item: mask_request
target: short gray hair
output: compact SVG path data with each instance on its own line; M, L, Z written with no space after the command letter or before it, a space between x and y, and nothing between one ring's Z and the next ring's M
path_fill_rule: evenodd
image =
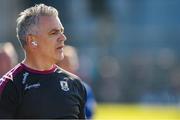
M17 37L23 47L24 47L25 44L26 46L26 40L25 40L27 35L30 34L35 34L38 32L34 30L33 27L36 27L38 24L40 15L41 16L58 16L58 12L54 7L45 5L46 4L36 4L35 6L25 9L24 11L20 13L18 18L17 19L17 28L16 26Z

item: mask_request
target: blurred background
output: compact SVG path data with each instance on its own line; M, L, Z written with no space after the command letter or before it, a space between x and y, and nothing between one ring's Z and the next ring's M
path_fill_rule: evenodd
M149 111L157 110L155 116L158 111L165 111L164 115L156 119L171 120L180 119L180 115L177 115L180 111L180 48L178 44L180 44L180 0L50 0L1 0L0 9L0 44L3 44L7 42L11 43L14 47L18 57L17 61L19 62L23 60L24 54L20 46L16 37L15 26L16 28L16 19L21 11L35 4L42 3L53 6L59 10L59 14L61 21L65 28L65 34L67 38L66 44L72 45L77 49L80 61L80 67L78 71L80 77L92 87L97 103L97 107L94 119L102 118L106 119L106 116L118 118L121 116L132 116L137 114L135 113L128 113L133 111L136 107L136 112L140 113L147 110L147 114L143 114L145 116L150 116ZM155 108L148 108L146 110L143 106L160 106L159 109ZM112 110L116 110L118 117L114 115L111 116ZM126 113L120 112L120 111L125 109ZM142 116L142 113L137 115Z

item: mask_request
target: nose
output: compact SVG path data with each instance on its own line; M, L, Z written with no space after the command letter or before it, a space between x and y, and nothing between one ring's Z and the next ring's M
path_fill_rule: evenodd
M63 34L62 33L59 37L58 41L66 41L67 39L65 35Z
M64 41L68 40L66 39L68 38L64 35L66 34L62 34Z

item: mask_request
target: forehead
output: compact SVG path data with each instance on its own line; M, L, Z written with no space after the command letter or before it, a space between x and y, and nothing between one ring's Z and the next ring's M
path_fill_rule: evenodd
M47 31L54 29L62 29L63 28L62 23L61 23L59 18L56 16L41 16L39 20L39 28L44 31L44 30Z

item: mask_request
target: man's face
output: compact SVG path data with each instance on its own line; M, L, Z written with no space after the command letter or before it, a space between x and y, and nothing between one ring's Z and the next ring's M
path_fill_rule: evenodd
M66 41L66 36L64 34L64 29L58 17L52 16L41 16L39 20L38 30L39 30L36 36L37 41L38 45L38 54L46 60L48 60L53 63L63 59L64 57L63 51L64 43L65 39Z

